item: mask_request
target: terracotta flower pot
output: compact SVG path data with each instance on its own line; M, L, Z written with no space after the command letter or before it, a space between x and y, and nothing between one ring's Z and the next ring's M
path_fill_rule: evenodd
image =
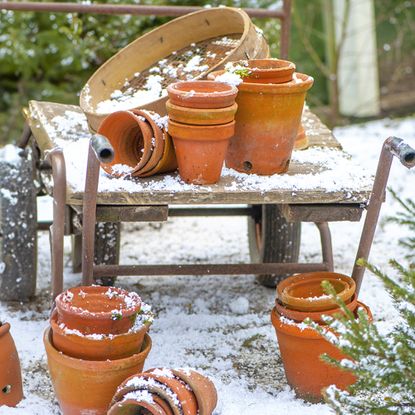
M16 406L23 398L23 392L19 357L12 337L10 333L10 323L0 323L0 406L4 405L12 407Z
M212 125L225 124L233 121L237 110L237 104L235 103L229 107L210 109L206 109L188 108L175 105L168 101L167 100L166 106L169 118L175 122L193 125Z
M294 148L296 150L303 150L309 147L309 141L304 128L302 124L300 124L300 126L298 130L297 135L295 139Z
M216 407L218 398L217 393L215 386L211 380L197 372L193 370L177 369L172 369L172 372L179 378L187 384L192 390L196 397L198 405L198 415L211 415Z
M114 149L114 160L110 163L101 163L101 167L109 174L116 176L120 176L123 172L118 169L119 164L131 169L130 173L133 174L147 164L152 155L153 147L152 143L153 133L151 126L145 119L141 118L130 111L118 111L109 115L103 120L98 129L98 133L106 137L110 142Z
M115 394L112 401L112 408L132 392L144 390L158 396L168 403L174 415L196 415L198 410L198 405L196 397L193 392L183 381L176 377L170 370L162 369L152 369L143 373L139 373L127 379L120 385Z
M332 284L338 295L345 303L349 302L355 292L356 286L355 282L351 277L341 274L329 272L312 272L310 273L304 273L286 278L279 283L277 287L277 295L279 300L287 307L299 311L308 311L310 312L317 311L329 310L338 307L330 296L324 293L321 283L325 279Z
M243 78L243 82L254 83L269 83L278 84L292 81L296 67L294 63L289 61L278 59L268 58L270 59L252 59L247 61L246 65L249 70L249 75Z
M322 389L332 384L343 390L347 388L356 381L355 377L349 372L341 370L322 361L319 356L326 353L332 357L339 360L347 357L312 329L295 323L294 321L282 318L274 308L271 314L271 320L276 332L281 356L287 380L289 384L301 398L316 402L322 399ZM364 308L371 320L372 317L370 310L367 306L359 302L358 305Z
M235 87L220 82L210 81L185 81L171 84L167 87L168 96L171 104L184 107L193 108L208 108L206 109L223 108L228 107L233 105L238 91Z
M146 334L141 352L124 359L100 361L90 361L72 358L60 352L53 346L51 329L47 328L44 333L44 343L47 355L49 371L55 393L61 409L64 415L78 415L89 413L97 415L106 414L112 397L120 383L133 374L142 371L146 359L151 349L151 338Z
M328 316L332 316L336 314L344 314L340 308L333 308L329 310L317 311L313 312L299 311L289 308L285 306L276 298L275 306L277 313L289 319L293 320L297 322L301 322L308 318L319 324L325 324L321 317L324 315ZM356 294L354 294L350 302L346 306L349 310L353 312L356 308L358 303Z
M235 122L221 125L211 126L197 126L182 124L169 120L169 132L173 138L179 169L180 176L185 182L195 184L212 184L218 182L220 178L223 163L230 139L234 132Z
M156 402L151 395L151 402L149 398L146 400L140 400L140 397L134 398L126 399L113 405L108 412L108 415L132 415L141 414L143 409L146 410L145 415L166 415L166 413L160 405Z
M91 360L113 360L125 358L137 353L141 350L145 335L148 329L147 325L143 325L135 330L131 329L128 333L116 335L92 335L86 336L76 330L67 330L64 325L57 324L57 313L55 309L50 320L52 331L52 338L54 347L68 356L80 359Z
M138 294L114 287L94 286L83 286L69 289L56 297L56 307L58 315L58 324L63 323L67 328L78 330L83 334L122 334L128 332L134 325L137 314L140 310L141 306L141 300Z

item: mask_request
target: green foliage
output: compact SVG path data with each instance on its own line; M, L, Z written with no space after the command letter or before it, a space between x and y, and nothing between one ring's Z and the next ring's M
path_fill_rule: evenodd
M352 314L337 295L333 287L327 282L323 282L325 291L333 297L344 312L343 316L330 317L324 318L331 332L311 321L307 322L329 341L340 349L348 358L338 361L326 355L321 356L323 360L344 370L353 372L357 378L357 382L351 387L349 392L339 390L333 385L325 390L325 401L340 415L353 415L384 414L407 415L415 413L415 270L413 266L406 267L391 259L390 264L399 276L396 281L376 267L363 260L359 260L358 264L365 267L371 272L382 280L387 291L393 299L401 317L399 324L386 334L380 333L376 325L371 323L366 313L362 310L358 310L358 318L354 318Z

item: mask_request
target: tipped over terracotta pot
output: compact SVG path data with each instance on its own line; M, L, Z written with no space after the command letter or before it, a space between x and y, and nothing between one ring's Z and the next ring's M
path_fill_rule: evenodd
M141 299L137 293L131 292L115 287L93 286L78 287L71 288L56 297L56 306L59 324L63 323L67 328L77 330L84 334L122 334L128 332L133 326L135 322L137 314L141 308Z

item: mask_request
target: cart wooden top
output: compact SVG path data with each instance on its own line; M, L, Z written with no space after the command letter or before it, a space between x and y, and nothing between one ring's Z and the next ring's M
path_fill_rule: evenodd
M357 204L366 203L369 197L374 178L343 151L340 144L333 136L330 131L316 116L306 109L302 121L311 145L307 150L294 151L288 173L281 175L266 176L248 175L224 168L220 182L216 185L198 186L183 183L176 173L141 179L111 178L101 169L97 203L107 205L223 204L264 204L268 203L289 204L319 204L348 203ZM47 102L31 101L25 115L37 143L42 153L55 147L62 147L65 158L67 175L67 204L74 205L82 204L88 149L90 134L85 117L79 107ZM47 191L52 192L52 183L46 179Z

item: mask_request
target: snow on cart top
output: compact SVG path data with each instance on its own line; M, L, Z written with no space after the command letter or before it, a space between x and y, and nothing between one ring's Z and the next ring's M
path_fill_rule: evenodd
M97 204L188 204L284 203L367 203L373 183L373 175L349 156L319 119L307 109L305 109L302 122L310 142L308 150L294 151L288 172L282 175L263 176L243 174L228 168L223 169L221 179L218 184L206 186L197 186L184 183L176 173L144 178L115 178L108 176L101 168ZM60 147L64 153L68 186L67 203L75 205L82 204L82 196L84 191L89 138L91 138L86 119L79 107L46 102L31 101L25 115L38 145L42 153L55 147ZM48 191L52 189L52 183L45 176L45 183Z

